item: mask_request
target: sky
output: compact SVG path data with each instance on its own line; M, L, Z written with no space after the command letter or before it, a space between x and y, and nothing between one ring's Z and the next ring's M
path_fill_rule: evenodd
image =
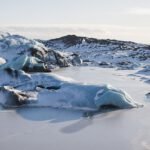
M83 36L87 36L99 38L111 38L122 40L130 40L138 42L146 43L150 43L150 0L0 0L0 31L5 31L17 34L22 34L28 37L33 38L40 38L47 39L65 35L68 34L75 34Z

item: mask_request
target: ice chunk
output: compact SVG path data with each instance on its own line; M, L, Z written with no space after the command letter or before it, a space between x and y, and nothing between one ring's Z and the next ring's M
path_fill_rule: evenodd
M25 55L23 55L21 56L16 59L1 66L1 69L10 68L12 68L16 70L21 70L24 66L26 63L28 59L29 58Z
M102 89L99 90L96 95L94 101L95 99L95 105L98 107L96 108L100 108L104 106L114 106L120 108L132 108L141 106L141 105L135 102L134 101L126 92L118 89L116 89L109 85L106 86Z
M21 56L1 66L0 69L11 68L15 69L16 70L23 70L31 72L35 72L38 71L40 72L47 71L47 68L46 68L44 63L39 59L35 57L25 55L21 55Z

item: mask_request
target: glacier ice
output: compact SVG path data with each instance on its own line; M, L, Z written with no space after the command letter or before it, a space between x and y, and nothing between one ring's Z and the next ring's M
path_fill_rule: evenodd
M10 103L10 101L14 101L13 97L9 97L9 102L5 103L6 98L6 93L10 95L17 95L17 97L15 97L15 102L18 97L19 104L22 104L28 106L41 107L45 106L47 107L70 108L75 109L98 110L102 108L102 106L112 105L122 109L125 108L132 108L142 106L134 101L127 93L121 90L120 90L108 85L91 85L79 83L73 80L65 78L62 77L54 74L44 73L38 73L30 74L30 75L21 71L21 72L17 70L11 70L11 75L8 75L8 71L5 71L5 77L6 79L6 75L8 76L7 80L3 79L4 77L1 69L0 76L2 82L0 83L1 89L0 88L1 96L0 101L4 106L9 104L13 104L15 103ZM33 99L33 97L37 100L32 103L32 101L28 101ZM27 103L20 103L20 96L21 98L22 102L26 102L27 100ZM15 72L18 76L13 76ZM7 83L8 78L11 82L8 82ZM5 99L5 100L2 100L2 97ZM12 87L10 88L7 87Z
M23 56L18 57L15 59L1 66L0 68L6 69L7 68L12 68L16 70L23 70L31 72L35 72L38 71L42 72L47 70L46 66L45 66L44 62L43 62L39 59L35 57L25 55L21 55Z
M96 95L94 101L95 99L95 105L100 108L100 107L105 106L109 106L109 105L118 107L119 108L130 108L137 107L140 105L134 101L126 92L122 90L116 89L110 85L106 85L103 89L99 90Z
M44 71L46 72L58 67L67 67L71 65L80 65L82 62L79 55L72 53L67 53L56 51L46 47L41 43L35 40L31 40L19 35L15 35L7 34L6 35L2 34L2 36L0 33L0 57L1 57L7 61L5 65L4 66L1 64L4 64L0 58L0 65L2 65L4 67L8 66L13 68L16 69L22 69L22 68L26 71L30 71L35 72L40 71L38 72Z

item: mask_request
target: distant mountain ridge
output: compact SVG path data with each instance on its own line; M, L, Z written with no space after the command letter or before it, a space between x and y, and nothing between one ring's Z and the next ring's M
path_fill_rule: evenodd
M60 50L63 49L67 49L82 48L87 49L92 48L96 49L95 48L99 49L97 48L112 46L111 49L115 50L116 49L128 50L126 49L132 50L130 49L135 50L141 48L145 48L149 50L150 50L150 45L142 44L134 43L136 42L126 41L115 40L107 39L100 39L84 37L80 36L72 35L67 35L59 38L47 40L44 41L40 40L45 46Z
M40 42L44 44L47 47L56 50L66 52L71 52L76 53L81 56L81 58L86 64L87 65L91 65L105 67L116 67L120 69L133 69L137 67L146 66L150 64L150 45L135 43L136 42L126 41L115 40L105 39L99 39L84 37L82 37L74 35L68 35L62 37L45 41L40 40Z

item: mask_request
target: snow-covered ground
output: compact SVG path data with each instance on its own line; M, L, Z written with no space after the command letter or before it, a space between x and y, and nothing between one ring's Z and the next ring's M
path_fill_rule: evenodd
M82 37L74 35L68 35L63 37L62 37L45 41L39 41L41 42L46 46L59 51L68 52L73 52L79 54L83 60L84 64L82 65L90 65L109 68L110 67L122 69L132 69L140 67L143 67L150 63L150 46L145 44L141 44L128 41L124 41L105 39L97 39L85 37Z
M63 76L72 78L80 82L85 82L91 84L96 84L109 83L113 85L118 88L126 90L136 101L144 104L144 107L136 109L129 109L110 111L102 112L90 117L85 117L82 111L69 110L48 108L20 108L13 110L0 110L0 127L1 131L0 138L0 148L4 150L16 150L20 149L27 150L25 149L31 150L35 149L39 150L42 149L49 150L47 149L59 150L59 149L63 150L70 149L74 150L78 149L79 150L83 149L90 150L93 148L96 150L100 149L107 150L113 149L120 150L120 149L127 150L150 150L150 120L149 116L150 108L149 99L147 99L145 94L149 92L150 88L149 84L144 82L141 78L136 76L131 75L138 71L116 70L112 68L108 69L95 67L72 67L70 68L62 69L55 72L55 74Z

